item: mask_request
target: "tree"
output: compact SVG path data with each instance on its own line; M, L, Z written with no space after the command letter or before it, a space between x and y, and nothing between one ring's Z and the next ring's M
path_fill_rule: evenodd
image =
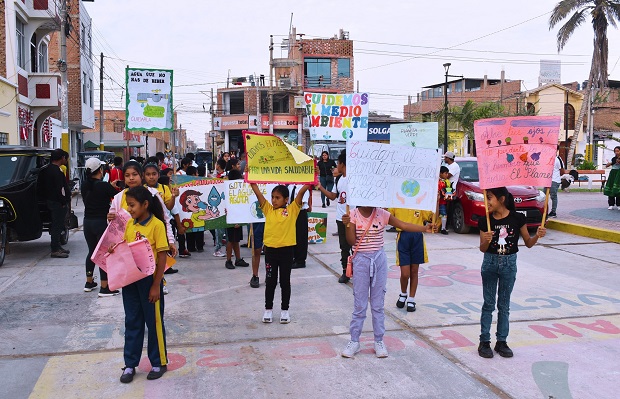
M591 19L594 35L593 52L590 72L584 98L572 139L567 158L567 168L571 168L580 129L582 125L586 110L586 106L589 102L594 90L599 90L608 86L608 47L607 30L609 23L615 28L620 20L620 0L562 0L554 8L549 20L549 30L553 28L562 21L567 20L557 33L557 39L558 53L563 49L572 35L578 27L584 23L589 15Z

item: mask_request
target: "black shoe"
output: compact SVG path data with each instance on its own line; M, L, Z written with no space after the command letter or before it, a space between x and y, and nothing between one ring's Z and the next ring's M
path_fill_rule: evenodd
M61 247L59 250L61 252L68 254L70 254L71 251Z
M233 264L237 267L248 267L249 265L250 264L243 260L243 258L239 258L241 259L236 259L235 264Z
M407 295L405 295L399 294L399 299L398 299L396 304L397 308L404 308L406 301Z
M164 273L165 274L173 274L178 273L178 269L174 269L171 267L167 269L166 269Z
M293 269L305 268L306 266L306 262L294 262L291 267Z
M446 229L442 229L441 232L442 235L447 235L449 234L447 230Z
M480 357L487 358L493 358L493 352L490 347L490 342L480 342L478 349L478 353Z
M389 232L395 232L397 231L395 227L391 227L385 231Z
M329 206L330 206L330 201L328 198L326 201L326 205Z
M411 301L410 301L405 305L407 305L406 308L407 312L412 312L416 311L416 303Z
M250 281L250 286L253 288L259 288L259 277L257 276L252 276L251 280Z
M494 349L500 356L507 358L513 357L513 352L508 346L506 341L497 341L495 346Z
M135 368L125 367L123 369L123 373L120 378L120 382L123 383L128 383L132 382L134 377L136 373Z
M551 212L548 214L548 218L556 218L557 216L556 212Z
M69 256L70 255L66 253L61 251L62 250L59 250L52 252L50 256L52 257L50 258L68 258Z
M339 283L348 283L350 280L350 278L346 276L346 275L344 272L338 280Z
M93 281L94 282L86 282L84 288L84 292L90 292L95 288L96 288L98 284L97 283Z
M205 252L204 251L204 248L198 248L197 247L196 252L201 253Z
M109 287L101 287L99 293L98 292L98 297L108 297L117 295L121 292L118 290L110 290Z
M322 204L322 208L326 208L326 205L324 204Z
M225 263L225 267L228 269L235 269L235 264L234 266L231 260L227 260Z
M163 376L163 375L167 370L167 366L162 366L158 367L153 367L151 371L149 372L147 376L147 380L153 380L158 379Z

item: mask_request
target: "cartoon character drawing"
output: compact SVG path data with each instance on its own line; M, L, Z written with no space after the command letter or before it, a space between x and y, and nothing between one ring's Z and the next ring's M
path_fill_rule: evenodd
M216 218L220 216L219 210L217 208L221 200L214 206L211 205L211 201L212 194L209 195L209 200L210 205L205 204L200 198L201 192L194 190L186 190L181 195L179 199L183 212L192 212L191 219L184 219L183 222L186 228L195 229L205 228L205 221ZM212 193L214 189L219 199L217 191L213 186Z
M507 252L506 247L507 242L506 241L507 236L508 238L508 233L505 226L500 228L498 244L499 246L498 253L500 254L504 254Z

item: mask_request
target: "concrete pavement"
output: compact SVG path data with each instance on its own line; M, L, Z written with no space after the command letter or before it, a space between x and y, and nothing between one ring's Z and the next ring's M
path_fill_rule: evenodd
M264 295L264 265L261 261L261 289L249 288L250 272L249 268L225 269L223 259L211 257L212 247L208 244L205 252L179 261L180 273L168 277L171 293L165 297L170 371L159 381L145 381L148 363L145 359L134 382L126 386L118 382L122 367L123 319L122 297L96 298L96 293L83 293L85 248L81 231L74 232L68 247L72 252L70 259L49 259L47 236L35 242L15 244L0 273L0 380L7 398L174 397L390 397L464 397L567 398L614 397L617 390L617 361L620 354L620 298L617 260L620 254L617 244L553 231L531 250L523 247L519 254L519 270L512 303L510 344L516 357L484 359L477 356L478 324L482 293L479 269L481 262L477 235L427 235L430 263L421 266L417 313L408 313L394 306L399 291L393 233L386 233L386 252L391 266L386 297L386 341L391 357L377 360L372 352L371 318L367 318L363 336L365 351L350 360L338 356L349 338L348 329L352 307L351 286L336 283L336 274L340 271L338 243L335 237L334 205L324 210L319 207L314 210L328 212L328 243L311 245L307 268L294 270L290 325L261 324ZM557 214L562 218L563 194ZM241 250L249 262L249 250ZM321 201L315 191L315 204ZM276 290L276 308L280 291Z

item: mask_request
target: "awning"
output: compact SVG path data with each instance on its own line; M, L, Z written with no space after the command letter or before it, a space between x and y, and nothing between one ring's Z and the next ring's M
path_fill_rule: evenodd
M127 140L104 140L104 148L123 148L127 147ZM99 140L92 141L94 140L90 140L84 143L84 149L93 148L99 148ZM145 145L135 140L129 140L129 147L134 148L139 148Z

